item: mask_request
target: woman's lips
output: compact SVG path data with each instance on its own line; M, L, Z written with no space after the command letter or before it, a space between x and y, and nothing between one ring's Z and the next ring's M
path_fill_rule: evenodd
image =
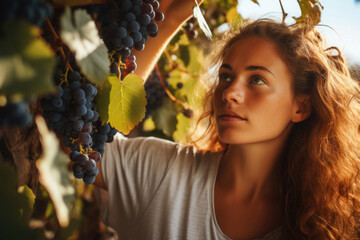
M244 121L248 120L246 118L235 113L231 111L227 111L227 112L222 113L218 115L219 120L224 121Z

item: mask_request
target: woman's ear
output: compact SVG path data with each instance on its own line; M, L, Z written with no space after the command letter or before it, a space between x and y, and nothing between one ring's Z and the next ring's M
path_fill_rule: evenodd
M311 112L311 105L310 96L308 95L299 95L295 97L296 104L292 118L292 122L297 123L295 122L300 122L306 119L310 116Z

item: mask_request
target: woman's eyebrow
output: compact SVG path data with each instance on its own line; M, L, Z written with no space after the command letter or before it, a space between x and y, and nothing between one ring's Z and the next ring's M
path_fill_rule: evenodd
M254 65L246 67L246 70L251 70L249 71L258 70L262 70L268 72L274 76L275 76L275 74L265 67L263 66L252 66Z
M221 68L225 68L229 70L232 70L231 66L228 64L223 64L219 67Z
M263 66L252 65L247 67L246 66L246 70L254 71L255 70L260 70L268 72L274 76L276 75L267 68ZM233 70L231 66L228 64L223 64L219 67L222 68L224 68L232 71Z

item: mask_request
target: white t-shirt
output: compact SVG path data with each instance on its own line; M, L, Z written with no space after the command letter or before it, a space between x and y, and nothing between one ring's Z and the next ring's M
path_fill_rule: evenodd
M109 193L109 203L103 215L103 221L117 232L119 239L137 239L141 240L148 239L188 239L192 240L207 239L221 240L230 239L221 230L215 218L214 203L214 185L222 152L201 154L193 147L151 137L143 138L126 138L117 133L113 142L105 145L105 152L101 164L102 174ZM278 239L280 234L279 228L260 239L273 240Z

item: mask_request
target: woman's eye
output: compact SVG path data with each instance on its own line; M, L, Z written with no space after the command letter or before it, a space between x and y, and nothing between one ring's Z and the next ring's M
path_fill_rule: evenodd
M261 85L266 84L265 80L261 77L256 75L256 76L251 77L250 82L250 84L259 85Z
M230 74L226 73L220 73L219 76L220 81L227 82L231 81L232 80L232 76Z

